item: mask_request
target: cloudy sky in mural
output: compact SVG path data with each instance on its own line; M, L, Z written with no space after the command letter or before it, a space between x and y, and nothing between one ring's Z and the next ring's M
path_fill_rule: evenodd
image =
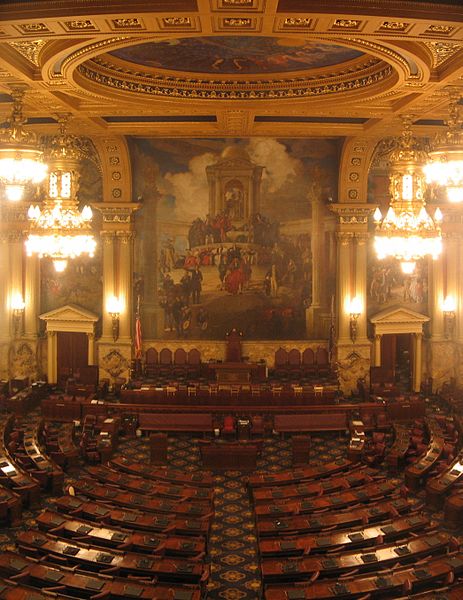
M337 140L279 140L271 138L252 138L238 142L254 163L264 167L261 188L262 212L273 218L281 217L281 204L284 200L287 218L303 218L310 215L308 198L315 190L326 198L335 195L335 167L337 159ZM154 168L152 161L156 164L156 187L162 198L159 208L158 217L190 222L199 215L203 217L208 213L209 190L205 168L220 160L224 147L235 144L234 140L136 140L132 150L145 165L145 170Z

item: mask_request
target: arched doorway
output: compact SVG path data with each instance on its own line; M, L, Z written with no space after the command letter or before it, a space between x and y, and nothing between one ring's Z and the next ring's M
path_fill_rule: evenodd
M422 373L422 349L423 325L431 319L427 316L403 307L394 307L375 314L370 320L374 329L374 340L372 365L392 370L395 376L406 377L408 373L410 377L410 386L412 391L419 392L421 387Z
M68 305L40 315L40 319L46 321L47 345L47 374L49 383L56 383L61 379L74 374L79 368L94 364L94 354L95 324L98 320L98 316L80 307L73 305Z

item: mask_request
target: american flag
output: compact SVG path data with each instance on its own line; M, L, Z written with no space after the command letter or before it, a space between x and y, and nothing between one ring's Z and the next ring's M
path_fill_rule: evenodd
M137 309L135 323L135 359L141 359L142 355L142 335L140 315L140 298L138 295L137 304Z

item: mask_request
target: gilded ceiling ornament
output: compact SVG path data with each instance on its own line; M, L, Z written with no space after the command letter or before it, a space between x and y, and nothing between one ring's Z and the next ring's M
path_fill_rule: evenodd
M133 29L138 28L136 29L142 28L142 24L140 20L134 16L130 18L118 18L112 20L113 26L117 29Z
M384 21L381 25L379 29L381 30L394 31L399 31L403 32L409 25L410 24L405 22L391 21Z
M433 66L434 68L439 66L443 63L450 58L461 49L462 45L458 43L451 42L435 41L430 41L428 42L424 42L425 44L430 50L433 56Z
M446 25L434 24L429 26L425 32L426 33L439 33L448 35L449 34L453 31L454 31L454 27L449 25Z
M360 26L361 22L360 20L350 19L336 19L333 24L333 28L355 29L356 29Z
M293 28L310 27L312 22L311 18L305 17L287 17L284 21L283 26L286 28Z
M14 41L8 43L13 48L28 60L34 64L34 65L39 66L39 55L42 49L47 42L45 40L37 39L38 40Z
M245 18L241 17L237 18L233 17L228 17L223 19L223 26L226 27L240 28L245 27L250 27L252 24L252 20L249 18Z
M252 7L254 3L254 0L221 0L221 5L225 7Z
M76 20L68 21L64 22L65 26L70 30L96 30L96 28L92 21L88 19L84 20Z
M164 25L169 27L176 26L185 26L190 27L192 26L192 22L190 17L183 16L181 17L163 17L162 21Z
M50 31L46 24L44 23L38 22L40 23L25 23L18 26L23 32L27 34L29 33L48 32Z

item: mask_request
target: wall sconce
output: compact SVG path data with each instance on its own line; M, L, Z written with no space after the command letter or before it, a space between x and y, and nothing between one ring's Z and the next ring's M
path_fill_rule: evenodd
M116 342L119 336L119 319L122 308L121 303L117 297L113 296L108 299L107 304L107 311L110 315L112 319L112 333L114 342Z
M455 316L456 304L455 299L451 296L447 296L444 300L442 304L442 309L444 317L444 334L447 339L452 336L455 324Z
M346 309L349 314L350 318L350 337L354 345L357 338L357 322L362 312L363 307L361 301L359 297L356 296L346 303Z
M20 335L22 328L22 321L25 309L25 303L22 297L18 292L12 296L11 305L13 320L14 336L17 337Z

